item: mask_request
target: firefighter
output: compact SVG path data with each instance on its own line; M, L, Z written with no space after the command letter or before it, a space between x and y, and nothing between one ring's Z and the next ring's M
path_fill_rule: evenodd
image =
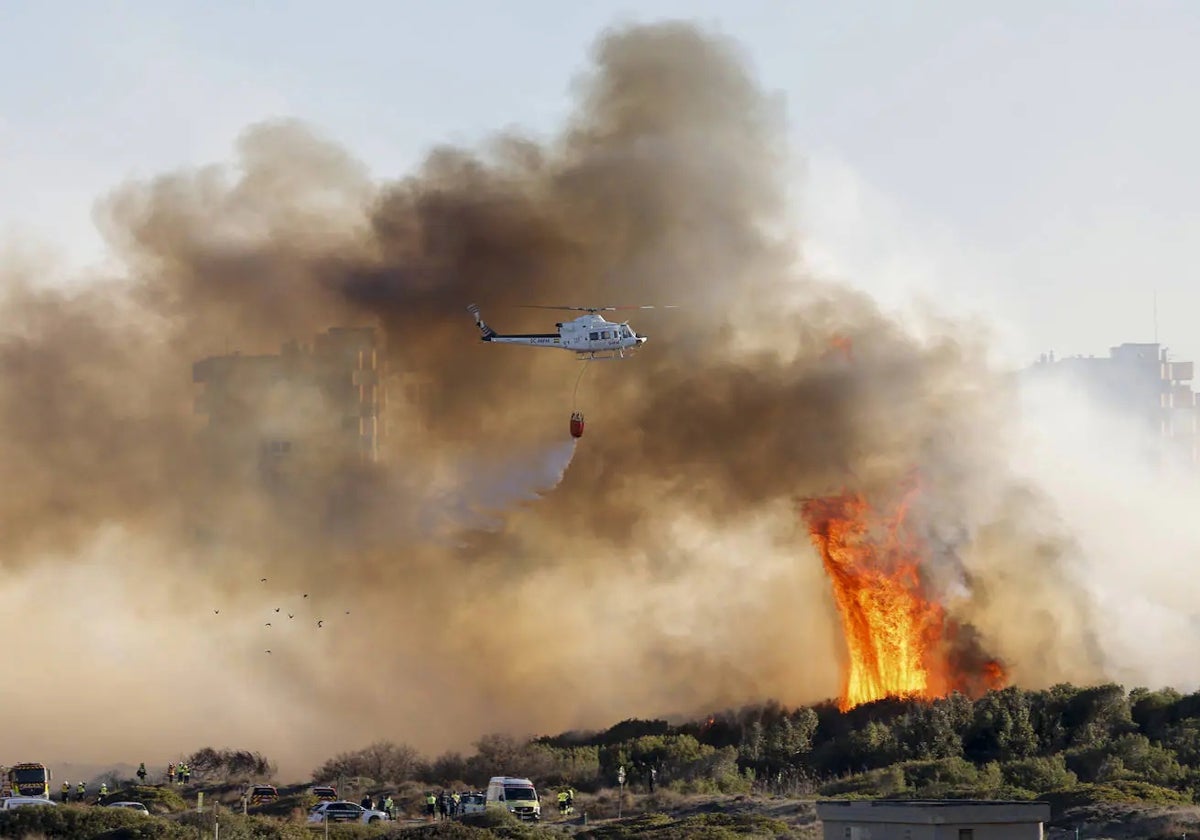
M461 795L456 791L451 794L452 806L452 815L456 817L461 815Z
M383 805L383 809L388 815L390 819L395 819L394 801L391 795L388 795L385 800Z
M63 781L61 789L62 800L65 804L69 801L70 789L70 785L68 781Z
M108 794L108 787L106 782L102 782L99 793L99 797L102 798L106 797Z
M566 789L563 789L558 792L557 796L558 806L560 814L565 815L568 809L568 794Z
M434 820L436 816L437 802L437 796L432 792L428 792L425 799L426 803L426 812L430 821Z
M169 763L167 767L167 776L168 782L173 784L175 780L176 768L174 763Z
M139 779L139 783L144 785L147 773L146 768L144 762L140 763L136 774Z
M86 795L86 783L81 781L77 786L77 797L80 802L82 802Z

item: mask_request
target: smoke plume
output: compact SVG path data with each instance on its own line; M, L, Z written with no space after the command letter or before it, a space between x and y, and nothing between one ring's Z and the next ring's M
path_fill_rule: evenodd
M233 162L120 185L95 211L121 271L66 290L39 286L29 265L5 268L0 335L0 564L9 580L0 625L10 640L9 668L28 677L3 689L34 737L12 733L15 752L73 760L164 760L207 743L262 749L297 776L330 754L382 736L430 750L464 746L484 731L545 732L773 697L796 704L837 694L840 642L827 581L795 515L796 498L838 491L889 492L917 465L929 487L923 515L951 558L953 609L1025 684L1097 677L1088 602L1073 594L1067 570L1079 547L1028 481L1009 471L1011 389L985 366L982 337L944 325L922 339L883 316L867 297L808 276L787 214L783 117L731 44L683 23L611 30L600 38L570 118L550 143L504 133L480 149L438 148L410 175L378 184L343 150L292 121L254 125L238 140ZM204 438L190 366L208 356L269 354L335 326L374 326L385 335L390 389L385 459L369 466L320 450L284 485L265 483L242 441ZM639 312L631 325L651 339L634 359L592 364L576 396L589 428L577 446L565 441L580 361L557 351L482 344L465 307L474 301L497 330L544 332L564 318L516 305L679 304L680 310ZM320 439L338 420L322 396L275 381L248 410L247 430L262 436ZM852 342L853 363L828 357L835 340ZM402 383L426 383L412 399Z

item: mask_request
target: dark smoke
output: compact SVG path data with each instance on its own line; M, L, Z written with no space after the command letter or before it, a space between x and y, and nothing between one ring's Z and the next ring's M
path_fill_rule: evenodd
M806 275L788 222L783 117L731 44L681 23L611 31L600 39L573 116L551 144L501 135L484 150L436 149L410 177L375 185L346 153L294 122L255 125L238 142L235 166L187 170L121 186L98 207L98 219L127 272L71 291L47 291L6 271L0 356L1 562L6 573L76 581L78 599L59 607L50 589L11 606L5 628L30 627L63 610L83 627L106 626L99 654L66 628L52 634L50 649L103 661L29 681L22 703L69 688L118 702L134 668L141 691L177 700L144 716L114 712L113 729L139 732L119 745L169 758L206 740L264 750L297 769L358 741L390 736L429 749L463 745L488 728L546 731L774 696L795 704L837 694L839 642L827 585L794 515L797 496L892 487L916 464L932 475L945 516L967 528L973 591L1021 624L1026 583L1003 567L1035 539L1023 514L990 501L1007 480L997 448L1004 413L977 341L946 329L937 340L916 340L863 297ZM416 403L392 397L387 461L367 469L330 454L284 492L266 489L229 441L199 447L191 363L223 352L268 353L334 326L375 326L385 333L391 370L432 383ZM547 350L481 345L465 307L474 301L500 330L547 331L556 314L514 308L518 305L680 304L681 310L639 312L632 325L651 340L634 360L592 364L573 399L580 361ZM576 398L589 427L559 487L447 542L424 529L431 497L500 499L495 470L463 475L461 465L560 446ZM1060 676L1023 656L1041 647L1074 648L1078 618L1044 613L1013 636L984 609L981 640L1031 682ZM258 423L285 413L293 434L318 433L333 421L321 399L279 383L264 395ZM107 749L117 742L79 734L28 749ZM304 625L262 626L279 602L304 611ZM836 336L853 342L854 364L830 364L826 353ZM250 703L279 720L268 728L229 711ZM38 702L48 719L78 708ZM959 606L971 620L974 595ZM297 746L296 731L317 733Z

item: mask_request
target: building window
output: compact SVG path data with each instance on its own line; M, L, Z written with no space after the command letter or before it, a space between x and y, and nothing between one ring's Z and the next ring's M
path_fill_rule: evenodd
M973 829L968 828L964 828L958 830L958 840L974 840Z

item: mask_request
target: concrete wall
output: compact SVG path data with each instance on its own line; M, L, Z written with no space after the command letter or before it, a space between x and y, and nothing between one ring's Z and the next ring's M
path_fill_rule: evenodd
M824 821L823 826L823 840L962 840L961 829L971 830L970 840L1043 840L1042 824L940 825L907 825L896 823L881 823L867 824L832 821Z
M968 840L1044 840L1043 823L1049 819L1049 806L1044 803L1014 802L920 801L892 801L821 802L817 804L817 815L822 820L824 840Z

